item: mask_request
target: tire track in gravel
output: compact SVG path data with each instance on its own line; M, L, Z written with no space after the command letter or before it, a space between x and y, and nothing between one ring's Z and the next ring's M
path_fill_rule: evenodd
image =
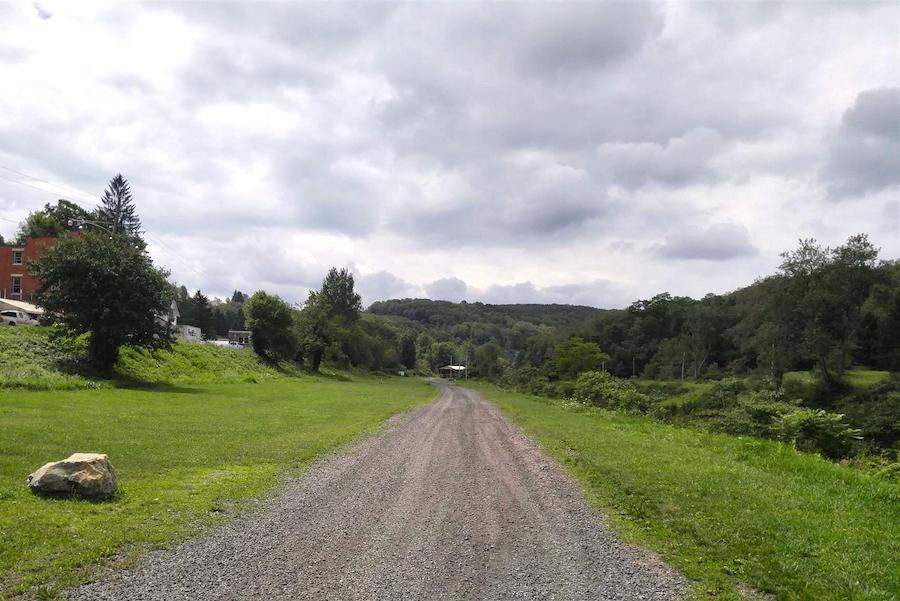
M168 551L151 554L140 567L70 591L70 598L86 600L279 600L312 599L385 600L472 599L640 600L665 601L685 598L688 588L684 579L647 552L616 540L602 515L586 506L580 489L567 473L493 406L468 389L443 384L439 399L395 420L387 430L353 445L347 453L332 455L311 465L303 476L286 484L264 509Z

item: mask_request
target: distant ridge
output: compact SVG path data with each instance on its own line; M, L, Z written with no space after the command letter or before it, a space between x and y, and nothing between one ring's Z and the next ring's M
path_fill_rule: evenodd
M376 315L400 317L427 326L450 326L468 322L477 322L507 325L516 322L524 322L556 328L572 326L581 323L586 319L603 311L594 307L559 304L490 304L479 302L465 302L455 303L449 301L407 298L377 301L368 308L366 312Z

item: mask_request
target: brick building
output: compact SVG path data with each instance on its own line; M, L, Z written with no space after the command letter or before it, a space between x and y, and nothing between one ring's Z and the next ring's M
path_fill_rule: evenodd
M39 238L27 238L23 245L10 245L0 246L0 298L5 298L30 302L38 286L38 282L28 273L27 265L28 261L38 259L43 249L54 244L57 238L53 237L41 237Z

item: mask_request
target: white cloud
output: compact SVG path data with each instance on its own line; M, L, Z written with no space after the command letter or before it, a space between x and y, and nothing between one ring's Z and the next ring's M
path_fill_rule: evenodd
M8 237L28 211L65 196L91 206L111 176L120 171L131 181L155 259L191 288L226 296L234 289L267 288L299 302L332 265L353 266L366 300L405 295L620 306L663 290L685 295L732 289L774 269L779 252L810 235L832 245L859 231L871 232L887 258L900 255L897 215L897 123L887 91L900 87L899 7L891 3L742 5L609 3L335 5L280 3L192 3L146 4L44 2L0 7L0 215L0 233Z

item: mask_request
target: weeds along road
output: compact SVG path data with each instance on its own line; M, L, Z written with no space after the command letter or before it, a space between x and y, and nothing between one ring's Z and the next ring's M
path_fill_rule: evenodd
M388 430L354 445L347 454L333 455L311 466L304 476L289 483L264 509L166 553L152 554L140 568L70 592L73 598L98 600L347 599L373 600L452 599L605 599L664 600L684 598L687 588L681 578L648 554L617 541L600 515L586 507L580 489L562 469L491 405L472 391L445 384L439 399L411 413L395 418Z

